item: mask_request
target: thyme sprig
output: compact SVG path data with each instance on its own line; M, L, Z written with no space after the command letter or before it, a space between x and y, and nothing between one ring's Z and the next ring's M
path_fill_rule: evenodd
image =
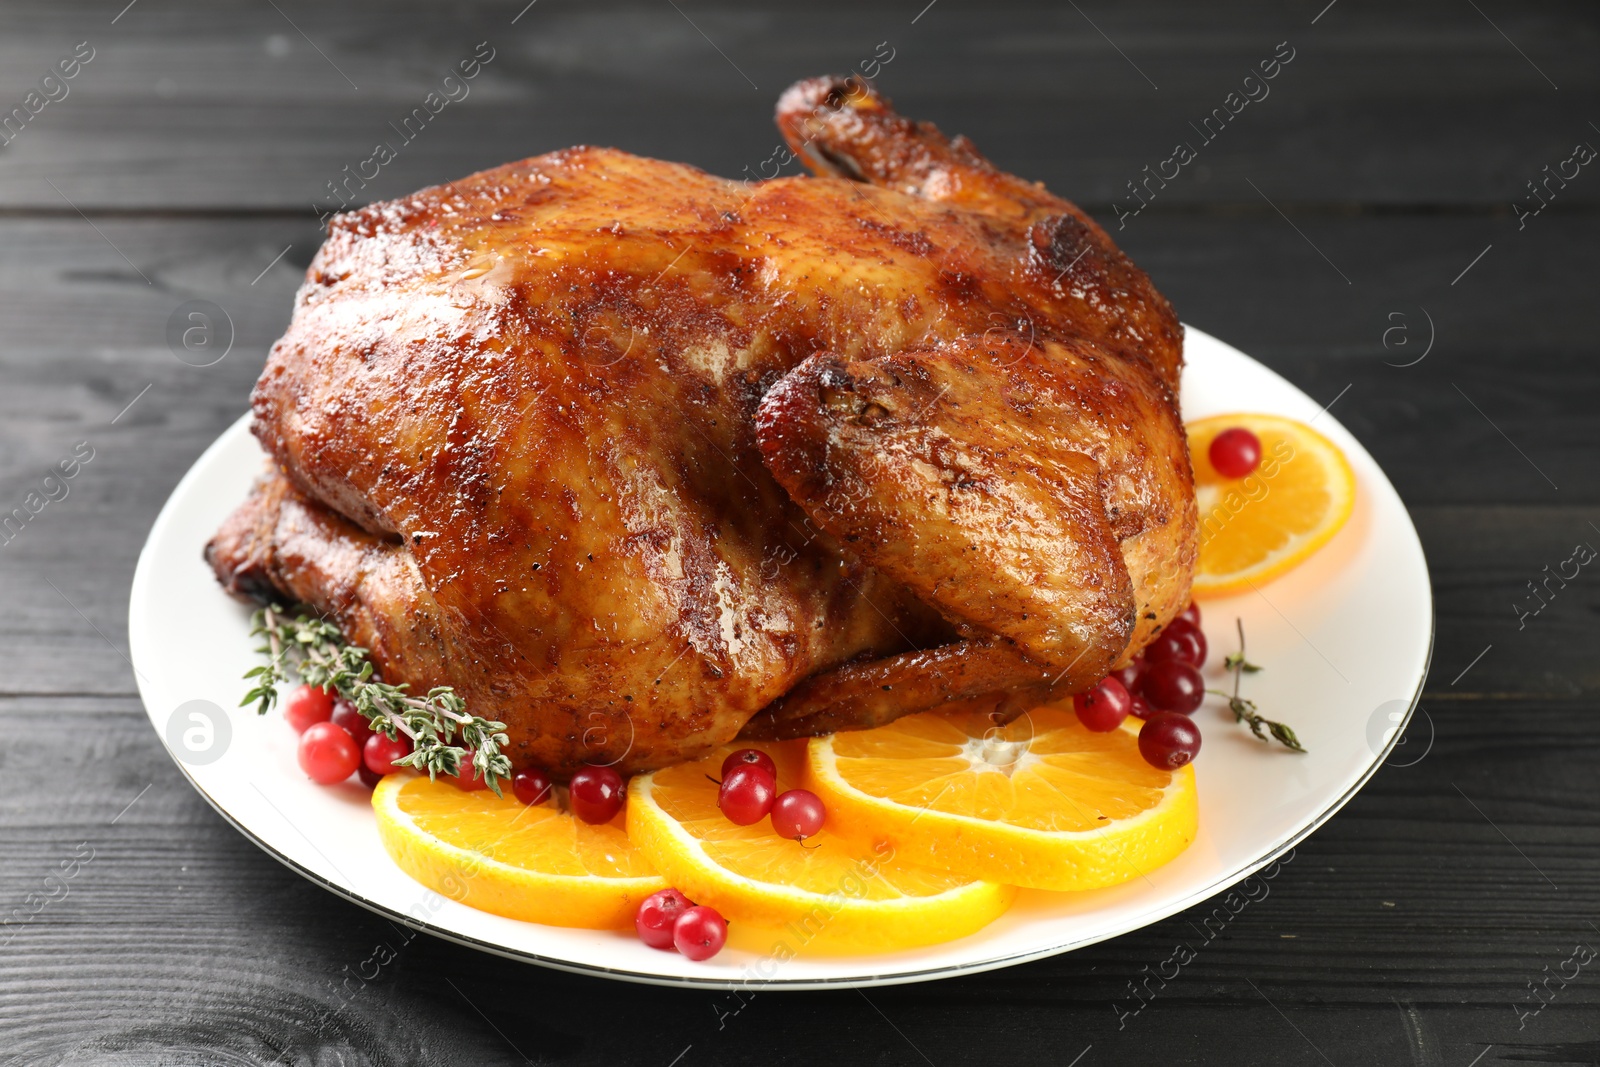
M243 675L256 683L239 705L256 704L257 714L265 714L278 700L279 687L289 682L291 671L307 684L332 690L351 702L368 720L373 730L392 738L404 733L414 744L413 753L394 762L430 774L458 775L468 749L475 751L471 765L497 795L501 795L501 781L511 777L511 763L501 748L508 743L504 724L468 714L463 699L449 687L434 687L424 697L411 694L405 684L391 685L376 678L366 649L348 643L336 625L324 619L272 605L254 614L252 635L266 638L258 650L268 661Z
M1225 667L1234 673L1233 693L1216 690L1206 691L1226 699L1238 722L1246 722L1256 737L1270 744L1268 735L1293 751L1303 753L1307 751L1298 739L1293 729L1287 724L1268 719L1261 715L1255 703L1240 696L1240 690L1243 674L1260 672L1263 668L1248 661L1245 654L1245 639L1241 619L1236 619L1239 637L1239 651L1225 658Z

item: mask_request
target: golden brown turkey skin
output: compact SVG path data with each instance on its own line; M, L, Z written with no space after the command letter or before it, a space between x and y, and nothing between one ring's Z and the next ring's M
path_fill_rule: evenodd
M1184 606L1194 551L1193 490L1175 396L1182 340L1175 316L1147 281L1075 207L989 166L968 147L900 119L871 91L821 78L786 93L778 120L793 144L862 180L823 176L744 184L609 149L569 148L335 218L253 396L255 433L278 467L207 550L220 578L238 592L277 591L333 614L391 680L457 687L476 713L507 722L514 760L566 773L587 762L638 771L702 754L810 679L787 719L815 721L837 668L844 687L872 661L952 644L962 682L910 684L916 656L879 666L887 674L861 724L977 691L1089 684ZM825 364L892 419L878 427L822 396L815 370Z

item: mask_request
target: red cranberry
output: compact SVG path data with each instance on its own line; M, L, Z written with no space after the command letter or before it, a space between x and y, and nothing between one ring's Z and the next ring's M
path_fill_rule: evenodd
M779 836L799 841L812 836L819 832L825 822L826 810L820 797L806 789L793 789L780 794L773 803L771 813L772 828Z
M473 764L475 749L465 749L460 759L457 775L445 777L464 791L470 792L487 788L486 780Z
M728 819L738 825L752 825L771 812L776 794L775 778L759 765L737 765L723 778L718 795L718 806Z
M582 768L572 776L569 785L569 800L573 813L585 823L598 824L610 822L621 810L624 802L624 783L619 773L609 767L591 766Z
M1185 621L1197 629L1201 626L1201 612L1196 602L1191 601L1188 605L1176 618Z
M1142 757L1151 765L1164 770L1175 770L1191 762L1200 751L1201 735L1198 727L1188 716L1162 711L1151 717L1140 730L1138 744Z
M1223 478L1238 479L1247 476L1259 466L1262 452L1260 440L1254 433L1245 428L1235 427L1224 431L1215 437L1209 446L1208 455L1212 466Z
M673 943L680 953L689 959L698 961L710 958L718 953L726 942L727 923L714 909L702 905L689 907L678 916L673 928Z
M328 721L333 712L334 696L326 690L308 685L299 685L288 697L284 709L285 718L297 734L303 734L312 724Z
M1182 631L1193 635L1198 643L1198 661L1191 664L1197 668L1202 668L1208 656L1208 643L1203 632L1198 625L1180 619L1175 621L1173 625L1182 627Z
M350 735L340 727L330 722L312 723L301 736L297 754L300 767L316 783L327 785L343 781L356 770L361 761L360 753Z
M544 803L552 794L553 785L549 775L539 768L529 767L516 772L512 780L512 790L517 799L528 806Z
M1146 657L1143 651L1134 656L1131 662L1126 666L1114 671L1112 676L1116 677L1130 694L1137 692L1142 675L1147 665Z
M1074 706L1078 719L1086 729L1095 732L1107 732L1117 729L1128 715L1131 707L1130 694L1119 679L1113 675L1103 679L1094 689L1074 695Z
M1142 694L1150 704L1158 710L1189 714L1198 708L1204 699L1204 680L1198 670L1186 663L1175 661L1152 663L1141 682Z
M374 789L384 776L373 772L363 763L357 767L357 775L362 784L369 789Z
M776 781L776 767L770 756L761 750L752 748L745 748L734 751L724 761L721 768L721 775L725 778L738 766L755 766L763 769Z
M1141 720L1147 720L1157 712L1141 694L1135 693L1130 695L1130 715Z
M411 754L413 750L413 744L403 733L392 739L383 734L374 732L367 740L363 748L364 765L377 774L385 775L404 769L393 765L393 761Z
M635 924L639 938L652 948L667 950L674 948L674 934L675 924L682 914L693 906L687 897L676 888L668 888L652 894L643 900L636 911Z
M1145 651L1150 663L1173 661L1185 663L1197 668L1203 665L1207 652L1207 645L1203 635L1197 628L1175 619L1167 628L1152 641Z
M333 723L342 727L348 732L359 748L364 748L367 741L374 734L367 716L356 709L352 702L344 698L338 698L334 703L331 719Z

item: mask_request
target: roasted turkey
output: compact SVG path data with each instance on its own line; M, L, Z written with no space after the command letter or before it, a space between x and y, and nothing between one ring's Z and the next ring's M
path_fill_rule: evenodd
M305 603L335 621L392 682L454 686L475 713L506 722L512 760L565 775L590 762L635 772L694 757L737 737L779 738L867 726L957 700L992 699L997 717L1089 686L1130 656L1186 605L1197 541L1191 470L1177 399L1183 333L1168 303L1081 209L988 163L967 140L900 117L870 84L823 77L786 91L776 117L788 145L817 175L744 183L602 147L561 150L334 217L253 395L253 428L272 466L206 549L222 585L239 594Z

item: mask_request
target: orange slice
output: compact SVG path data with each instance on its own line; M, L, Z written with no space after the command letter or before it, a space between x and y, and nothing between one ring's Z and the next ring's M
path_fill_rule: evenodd
M1200 550L1192 591L1199 596L1238 592L1271 579L1297 566L1329 541L1348 520L1355 501L1355 475L1343 454L1331 441L1303 423L1270 414L1231 414L1201 419L1186 425L1194 470L1199 518ZM1230 427L1245 427L1257 435L1262 445L1262 462L1256 471L1241 479L1225 479L1214 470L1207 455L1212 439Z
M706 776L718 776L729 747L703 758L633 778L626 813L630 837L672 883L697 903L714 907L729 921L731 934L747 923L763 932L743 939L749 945L766 945L765 932L776 932L779 955L803 951L864 952L905 948L950 940L977 931L1004 912L1016 895L1014 888L912 865L887 843L841 837L834 829L843 817L830 810L824 828L804 844L777 836L767 818L751 826L734 825L717 807L718 786ZM770 753L777 767L779 791L800 785L806 742L751 745Z
M1181 853L1197 835L1198 806L1192 766L1171 773L1146 764L1137 748L1138 719L1128 719L1119 730L1097 734L1082 727L1069 703L1042 706L1000 728L981 710L941 710L909 716L873 730L846 732L810 739L807 766L812 787L825 800L831 820L850 832L890 843L897 858L975 878L1049 890L1081 890L1117 884L1147 873Z
M644 856L629 843L620 815L609 824L589 825L549 803L533 806L485 790L466 792L453 785L412 774L387 775L372 794L380 837L397 866L423 885L474 908L512 918L551 925L600 929L631 928L637 906L646 896L668 886Z

